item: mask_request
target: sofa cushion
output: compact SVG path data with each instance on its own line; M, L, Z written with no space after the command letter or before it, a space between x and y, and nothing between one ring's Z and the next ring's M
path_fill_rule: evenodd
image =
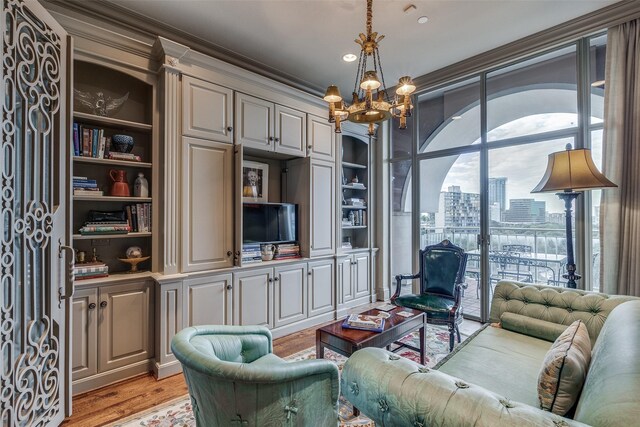
M538 391L541 408L563 416L573 407L579 396L585 379L591 358L591 345L588 330L582 321L578 320L570 325L555 341L545 357L538 379Z
M638 425L640 417L640 301L635 300L620 305L611 312L597 342L593 349L591 364L576 410L574 419L590 425L601 427L609 427Z
M553 342L566 330L567 326L530 317L508 312L504 312L500 318L502 328L512 331Z
M539 369L546 354L552 343L547 341L499 328L491 327L486 327L472 339L465 342L437 370L461 379L466 382L478 385L500 395L512 400L538 407L537 380Z

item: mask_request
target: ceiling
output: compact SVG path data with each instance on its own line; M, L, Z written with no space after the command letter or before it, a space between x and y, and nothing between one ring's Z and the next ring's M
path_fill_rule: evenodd
M344 96L353 90L357 62L347 63L341 59L345 53L360 53L354 40L365 28L366 0L107 0L113 3L257 62L292 77L316 92L331 84L338 84ZM419 76L562 23L617 2L617 0L456 0L441 1L420 0L373 0L373 30L386 36L379 46L385 80L388 86L393 86L402 75ZM430 18L426 24L418 24L417 20L421 15ZM417 6L409 14L402 10L410 4Z

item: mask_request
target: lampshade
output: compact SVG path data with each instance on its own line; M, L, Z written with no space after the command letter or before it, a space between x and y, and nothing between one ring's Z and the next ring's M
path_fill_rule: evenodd
M342 101L342 98L338 87L334 85L330 85L327 89L324 96L324 100L330 103L334 103Z
M412 80L409 76L404 76L399 79L399 82L396 90L396 94L399 95L409 95L413 93L415 91L416 87Z
M360 84L360 88L367 90L374 90L378 89L381 85L381 83L378 79L377 75L375 71L366 71Z
M545 173L539 184L532 191L532 193L541 192L576 191L617 186L608 179L598 170L593 161L591 155L591 150L587 149L572 149L569 143L566 150L549 154L547 168Z

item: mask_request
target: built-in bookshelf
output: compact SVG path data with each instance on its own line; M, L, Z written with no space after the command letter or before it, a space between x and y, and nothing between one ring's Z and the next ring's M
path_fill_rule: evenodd
M341 138L341 205L342 219L338 225L340 229L340 246L342 253L354 249L368 248L369 244L369 151L368 138L361 135L351 134L345 131Z
M73 196L72 226L74 247L76 251L76 266L82 266L81 260L83 254L85 263L90 263L95 253L98 259L108 267L109 276L128 271L131 267L118 258L126 258L127 248L140 247L143 256L151 256L154 225L151 220L154 203L151 197L154 141L153 122L153 86L130 75L93 63L76 61L74 65L74 101L72 145L73 153L73 179L70 185ZM135 182L139 174L143 175L148 184L146 193L136 197ZM121 135L133 140L133 146L130 151L125 149ZM151 270L151 259L140 264L139 270ZM113 190L117 185L121 191Z

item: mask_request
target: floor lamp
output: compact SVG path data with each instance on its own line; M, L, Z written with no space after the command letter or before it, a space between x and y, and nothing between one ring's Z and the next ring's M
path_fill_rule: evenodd
M567 144L566 150L549 154L546 172L538 185L533 189L531 193L548 192L556 192L557 196L565 202L565 214L567 250L566 274L561 277L567 279L567 288L577 288L576 281L582 277L576 271L574 256L572 232L572 202L580 195L582 191L617 186L605 177L597 168L592 159L590 149L572 149L572 144Z

